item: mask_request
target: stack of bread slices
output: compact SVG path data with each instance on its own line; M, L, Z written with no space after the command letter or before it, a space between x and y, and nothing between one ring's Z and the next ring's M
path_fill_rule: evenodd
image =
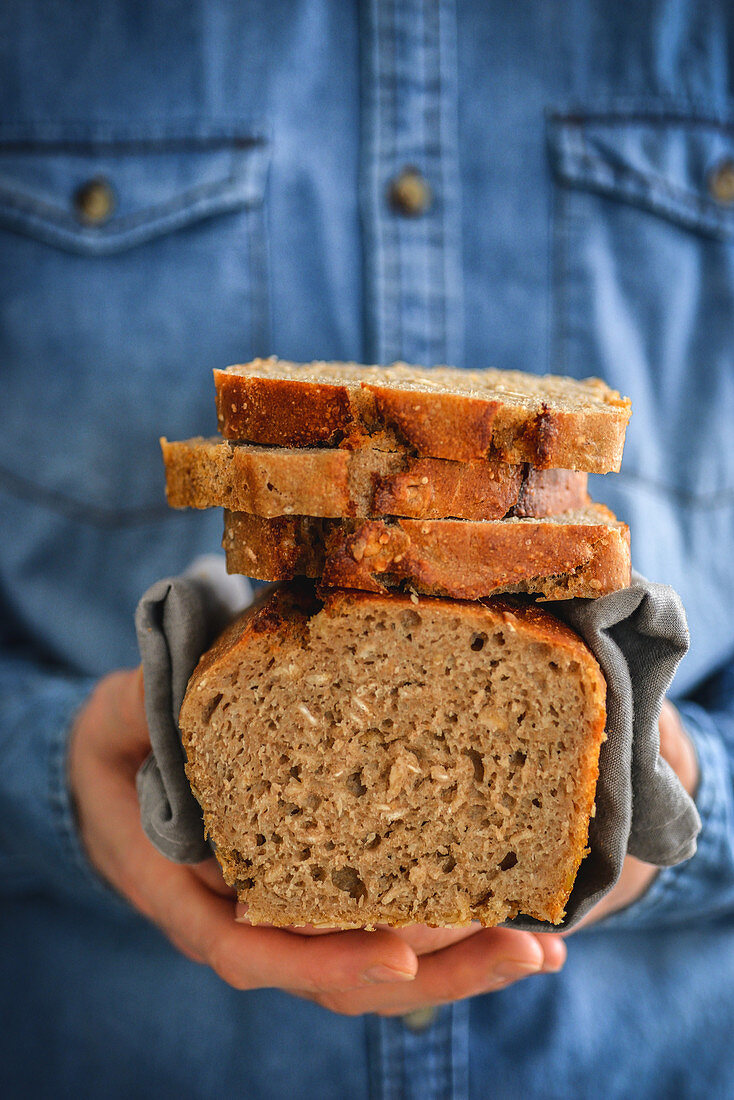
M214 372L220 438L162 443L171 506L225 509L224 547L229 571L283 584L261 597L205 654L192 678L179 718L189 777L226 878L249 907L250 919L285 925L461 924L473 919L491 925L521 913L558 923L585 850L605 721L605 684L597 663L580 638L539 606L541 601L600 596L630 583L629 530L587 495L587 473L618 470L631 404L601 382L507 372L326 363L294 364L271 359Z

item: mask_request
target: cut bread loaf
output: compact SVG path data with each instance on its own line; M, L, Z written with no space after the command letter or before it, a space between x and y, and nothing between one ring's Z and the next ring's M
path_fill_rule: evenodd
M326 586L381 592L402 586L421 593L473 600L499 592L526 592L554 601L578 596L594 598L629 585L630 579L629 531L605 506L593 505L542 520L512 519L495 521L394 519L363 521L342 521L300 516L266 519L244 513L225 512L224 546L228 571L270 581L288 580L300 575L318 579Z
M445 367L425 368L396 364L391 367L367 367L349 363L296 364L275 359L260 360L214 371L219 429L226 438L271 445L303 447L344 442L356 448L373 436L383 448L407 450L418 455L465 461L481 459L493 455L510 464L529 463L539 468L553 467L602 473L619 469L631 403L597 379L577 380L512 371L466 371Z
M538 470L525 464L512 466L493 459L465 462L412 457L403 452L388 452L369 445L354 451L337 448L280 448L201 438L172 442L162 438L161 443L166 473L167 499L172 507L206 508L216 506L266 517L294 514L328 517L362 517L393 515L421 518L499 519L508 514L540 517L579 507L588 502L586 473L554 469Z
M513 598L476 603L331 591L322 605L308 588L293 585L275 591L233 623L200 662L191 679L179 717L187 771L226 880L235 889L253 923L346 927L419 922L436 926L479 922L491 926L521 913L559 923L587 843L605 721L605 683L595 659L578 636L541 609Z

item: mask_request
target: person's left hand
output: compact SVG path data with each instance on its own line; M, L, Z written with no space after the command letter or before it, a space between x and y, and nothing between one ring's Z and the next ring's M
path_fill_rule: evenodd
M567 949L560 934L539 934L499 927L482 928L478 923L461 928L432 928L418 924L397 929L384 929L410 945L418 957L417 971L412 982L366 986L315 996L306 991L298 991L299 996L311 1000L339 1014L352 1016L370 1014L388 1017L407 1015L417 1010L448 1004L474 996L497 991L533 975L559 971L564 965ZM349 935L329 929L295 927L289 930L294 936Z

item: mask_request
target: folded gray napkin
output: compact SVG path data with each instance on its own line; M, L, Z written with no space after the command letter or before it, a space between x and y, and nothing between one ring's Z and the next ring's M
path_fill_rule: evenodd
M184 575L154 583L143 596L136 611L135 624L143 664L146 716L153 750L137 773L137 788L144 830L157 849L170 860L180 863L198 863L212 856L212 850L205 839L201 809L191 791L184 769L184 755L177 722L188 681L201 655L212 643L234 614L248 606L252 599L252 587L246 578L226 575L223 558L218 555L205 555L195 561Z
M686 620L679 597L672 589L634 574L630 588L593 600L577 599L549 604L548 609L577 631L593 651L607 679L607 739L602 746L595 815L590 825L589 854L582 862L561 927L520 915L509 925L535 931L569 929L616 884L626 852L657 866L671 866L694 855L700 821L695 805L659 752L658 719L662 702L689 641ZM189 678L202 652L209 646L231 616L251 602L252 591L245 579L226 576L222 557L210 555L181 577L156 582L144 595L136 612L136 625L144 670L146 710L153 751L138 773L137 784L144 830L156 848L173 861L192 864L211 856L211 850L204 838L201 812L186 779L177 718Z

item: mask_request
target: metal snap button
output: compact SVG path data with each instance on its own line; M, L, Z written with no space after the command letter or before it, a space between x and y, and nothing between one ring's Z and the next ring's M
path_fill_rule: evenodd
M407 217L417 217L423 214L429 209L433 198L430 186L424 177L416 168L407 167L392 180L388 188L388 200L393 210Z
M438 1014L438 1009L434 1006L429 1006L417 1009L402 1016L402 1021L409 1030L418 1033L425 1031L432 1025Z
M709 189L712 196L717 202L723 205L731 205L734 201L734 160L728 158L723 160L714 168L709 177Z
M108 181L100 176L90 180L80 186L74 194L74 206L77 217L84 224L97 226L102 224L110 218L115 206L115 196L112 188Z

